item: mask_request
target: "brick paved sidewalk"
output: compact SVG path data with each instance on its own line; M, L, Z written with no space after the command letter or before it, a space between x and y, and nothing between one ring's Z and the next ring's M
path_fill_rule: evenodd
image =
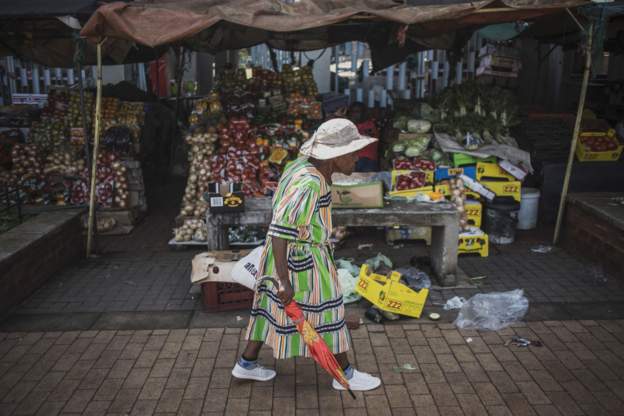
M241 329L199 329L183 330L17 333L0 333L0 415L182 415L295 415L493 415L624 415L624 321L551 321L523 324L498 332L457 331L452 325L417 324L401 325L368 325L352 332L353 350L349 353L359 369L381 375L384 387L357 397L357 401L331 390L328 377L308 360L273 361L268 350L263 351L262 363L277 367L278 377L270 383L241 382L231 378L230 369L242 345ZM504 345L513 334L541 340L545 346L525 348ZM409 363L414 370L398 369Z

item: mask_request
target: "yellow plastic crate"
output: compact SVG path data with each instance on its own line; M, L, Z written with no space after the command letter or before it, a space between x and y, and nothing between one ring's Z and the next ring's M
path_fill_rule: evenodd
M511 175L504 170L496 163L492 163L478 162L476 166L477 171L476 176L477 181L481 181L483 178L487 178L504 179L510 181L515 181L516 179Z
M464 206L465 211L467 216L467 220L469 225L479 228L481 228L482 220L482 205L479 201L473 200L466 200Z
M458 254L478 254L482 257L488 257L489 253L489 240L488 235L476 227L472 227L470 231L461 233L460 232L458 244Z
M376 274L370 270L368 265L364 264L361 268L358 282L356 286L356 292L382 310L402 315L418 318L421 316L429 291L426 287L417 292L400 282L401 273L394 271L388 276Z
M579 140L575 149L575 153L579 161L617 161L620 157L623 151L624 145L619 145L615 150L603 151L592 151L588 150L586 146ZM615 137L613 140L617 140Z
M481 181L480 183L494 193L497 197L511 197L518 202L522 201L521 200L521 181Z
M447 198L451 197L450 187L447 182L442 184L436 184L434 187L435 191L440 193L446 197ZM481 195L466 188L465 191L466 198L474 200L480 200L482 199Z

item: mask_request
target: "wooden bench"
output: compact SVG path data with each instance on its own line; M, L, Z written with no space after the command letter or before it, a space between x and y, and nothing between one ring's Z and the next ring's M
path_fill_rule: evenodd
M449 203L430 204L424 203L411 203L393 201L383 208L371 209L333 209L332 214L334 226L368 227L405 225L410 226L432 226L431 254L432 264L440 285L451 286L456 284L457 268L457 252L459 229L459 215L454 206ZM250 198L245 201L246 207L245 212L229 214L207 214L208 244L208 250L222 250L228 248L227 227L240 225L253 226L267 226L272 220L271 198Z

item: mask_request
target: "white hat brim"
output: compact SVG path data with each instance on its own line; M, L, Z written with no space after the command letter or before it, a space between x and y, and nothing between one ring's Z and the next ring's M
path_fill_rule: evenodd
M366 136L360 135L360 138L352 141L344 146L329 146L319 143L312 143L312 139L309 140L302 145L300 151L301 155L321 160L327 160L335 158L359 151L363 149L370 144L378 141L378 139Z

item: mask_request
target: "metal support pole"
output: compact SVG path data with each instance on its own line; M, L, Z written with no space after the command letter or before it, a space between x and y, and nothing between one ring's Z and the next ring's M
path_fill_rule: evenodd
M586 57L582 82L573 135L567 163L558 211L556 225L553 238L553 244L557 244L559 239L562 220L566 202L572 168L575 155L575 151L580 130L590 73L592 61L593 23L589 26L587 42L585 49Z

